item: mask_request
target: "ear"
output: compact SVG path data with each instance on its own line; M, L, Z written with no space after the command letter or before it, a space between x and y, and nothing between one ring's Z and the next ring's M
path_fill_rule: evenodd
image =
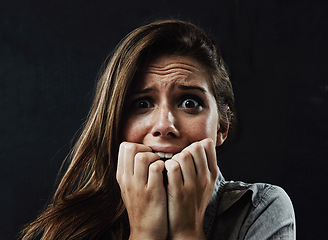
M225 124L220 124L220 123L218 124L217 137L216 146L218 146L222 145L227 138L228 137L229 127L229 123Z
M222 145L225 141L227 139L230 125L229 123L231 119L230 110L230 109L228 106L226 110L226 116L225 116L227 119L226 123L222 123L221 121L218 122L217 133L217 137L216 146L218 146Z

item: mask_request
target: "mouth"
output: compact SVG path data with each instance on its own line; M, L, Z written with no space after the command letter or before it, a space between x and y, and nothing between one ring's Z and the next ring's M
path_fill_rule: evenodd
M158 152L153 152L156 154L160 157L161 160L165 161L172 158L174 154L172 153Z

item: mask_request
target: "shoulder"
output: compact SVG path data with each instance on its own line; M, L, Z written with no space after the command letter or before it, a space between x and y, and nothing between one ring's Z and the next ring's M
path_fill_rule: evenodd
M253 184L249 187L252 192L252 205L243 226L243 230L240 235L245 235L245 239L295 239L295 217L292 203L286 192L280 187L267 184Z
M295 235L295 218L292 203L286 192L280 187L274 185L262 183L249 184L241 182L234 182L226 182L219 195L219 202L216 217L217 215L217 224L224 225L225 233L225 238L229 240L229 236L234 236L230 239L292 239Z
M260 204L266 203L277 200L284 204L290 205L291 201L284 189L278 186L264 183L259 183L249 184L241 182L227 182L223 191L223 194L240 195L242 195L248 192L251 192L251 197L252 203L255 207L259 205Z
M287 207L293 209L291 201L289 197L285 191L281 187L269 184L263 183L258 183L250 184L242 182L237 182L231 181L225 183L221 191L220 196L220 205L218 213L221 213L238 201L242 198L247 198L255 208L259 207L261 205L266 205L274 203L282 207Z

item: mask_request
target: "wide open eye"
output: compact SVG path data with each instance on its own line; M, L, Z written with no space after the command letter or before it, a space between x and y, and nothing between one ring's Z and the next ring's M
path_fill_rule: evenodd
M151 99L145 98L140 98L135 100L134 100L131 105L131 109L135 111L142 111L142 112L147 110L148 109L153 107L153 105Z
M186 108L189 109L197 107L199 107L200 104L196 100L192 99L189 98L189 99L184 100L181 105L182 108Z
M182 100L180 105L178 106L181 108L190 113L197 113L201 111L203 109L202 102L201 100L195 97L187 97Z
M149 101L144 99L139 99L141 100L137 100L134 104L134 107L138 109L143 109L151 107L151 105Z

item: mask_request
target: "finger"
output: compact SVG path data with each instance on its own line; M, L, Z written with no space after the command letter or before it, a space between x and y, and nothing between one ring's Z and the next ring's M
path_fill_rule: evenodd
M206 156L205 150L203 146L200 142L195 142L189 146L182 151L188 151L191 153L192 157L195 167L196 171L196 175L202 176L203 175L208 171L207 157Z
M175 160L174 159L170 159L165 161L165 168L167 171L168 186L182 186L184 181L179 163Z
M165 166L164 161L160 160L156 160L156 161L150 164L148 169L149 169L148 177L147 188L160 189L158 186L163 186L164 188L163 181L163 173Z
M136 177L136 181L141 184L146 185L148 181L148 174L150 165L157 160L161 159L160 158L157 154L150 152L139 152L135 155L135 159L134 161L135 165L134 170L134 176Z
M130 176L134 174L134 159L135 155L139 152L150 152L153 150L149 147L141 144L132 143L128 142L123 142L120 146L120 151L123 151L123 155L121 156L124 157L118 160L122 162L123 162L123 174Z
M194 162L192 154L187 150L183 150L183 151L175 155L174 155L172 159L176 161L180 166L181 175L182 175L183 184L185 184L194 180L196 176L196 171Z
M209 170L213 176L215 178L216 178L218 173L218 169L216 153L215 145L212 139L208 138L201 141L200 142L203 146L205 150Z
M124 157L124 153L123 146L121 146L125 143L121 143L119 147L118 157L117 166L116 178L119 183L121 182L121 178L124 172L124 163L123 161Z

